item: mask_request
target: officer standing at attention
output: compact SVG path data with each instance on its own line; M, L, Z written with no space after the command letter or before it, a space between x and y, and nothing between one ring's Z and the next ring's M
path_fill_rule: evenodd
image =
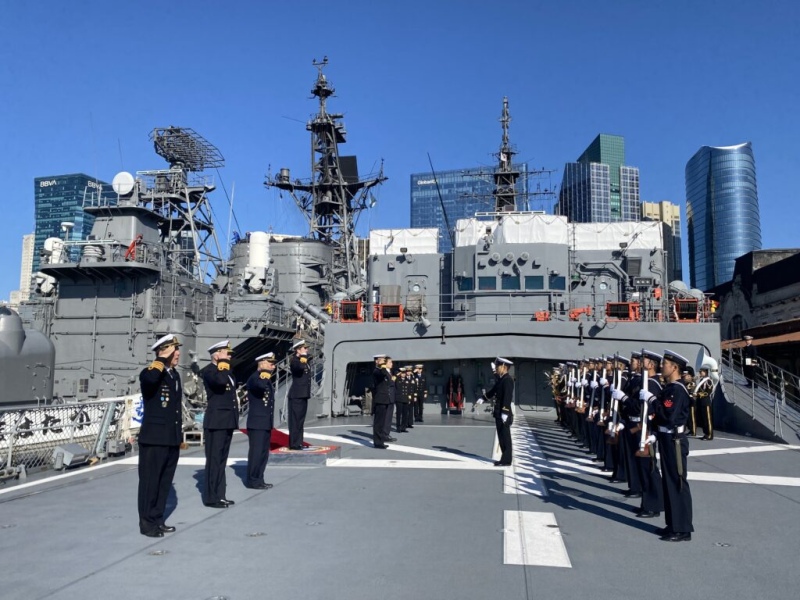
M396 386L396 430L398 433L407 432L408 425L407 420L409 401L410 381L407 367L401 367L398 372L397 378L395 382Z
M238 415L236 399L236 383L230 368L231 349L228 339L208 347L208 351L211 355L211 363L202 369L201 374L205 387L208 404L204 419L205 454L206 458L203 502L206 506L214 508L226 508L235 502L226 498L226 476L225 471L233 433L238 426Z
M296 340L292 346L293 355L290 360L290 370L292 377L292 383L288 393L289 407L289 449L294 450L303 450L304 422L306 417L309 399L311 395L311 376L309 360L307 355L308 349L305 340Z
M664 351L662 374L667 382L665 388L653 401L655 417L654 421L661 459L666 527L658 532L662 534L660 540L675 542L691 540L692 525L692 499L687 478L687 461L689 445L686 433L686 423L689 416L690 400L688 392L681 381L681 373L688 363L687 359L675 352Z
M246 426L248 435L249 444L246 488L254 489L270 489L273 485L264 482L264 474L268 461L270 449L271 434L274 422L274 388L272 380L272 374L275 369L275 355L271 352L259 356L255 359L257 363L257 371L251 375L246 384L248 399L248 414Z
M415 422L423 422L424 403L427 398L428 392L426 378L423 371L424 365L422 364L416 364L414 367L414 373L416 378L417 386L416 402L414 405L414 418Z
M494 466L510 466L512 462L512 442L510 429L513 423L513 414L512 410L514 389L514 382L509 373L509 369L514 363L506 358L497 357L494 362L496 369L496 374L499 379L493 388L485 394L485 398L495 398L493 414L496 423L496 427L501 453L500 461L495 461ZM484 398L480 398L476 403L483 404Z
M712 398L714 389L714 384L709 375L709 371L708 366L704 365L699 370L700 378L694 391L695 395L700 424L703 430L702 440L707 441L713 440L714 433L713 428Z
M179 457L179 450L182 439L182 387L180 377L175 370L180 357L180 343L175 335L169 334L156 341L151 348L156 354L155 360L139 374L144 412L138 440L139 448L138 472L139 476L138 499L139 524L141 534L150 537L163 537L164 533L175 532L175 527L166 525L164 518L165 509Z
M743 339L745 340L745 345L742 350L743 360L743 373L748 382L748 387L754 387L755 372L758 362L757 349L752 345L753 337L746 334Z
M385 425L388 408L390 404L389 385L391 378L391 358L384 355L375 355L375 368L373 372L373 444L376 449L387 449L386 443L387 439L385 433ZM386 366L387 360L389 364L388 369Z

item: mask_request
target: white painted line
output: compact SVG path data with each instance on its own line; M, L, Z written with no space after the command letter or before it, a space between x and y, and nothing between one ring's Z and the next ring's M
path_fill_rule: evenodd
M86 475L98 470L109 467L122 464L130 464L123 460L108 462L93 466L84 468L78 468L76 470L25 483L18 484L8 488L0 489L0 495L9 493L28 488L69 478L79 475Z
M520 511L513 511L505 510L504 515L504 564L515 565L561 567L568 568L572 567L561 533L553 513Z
M178 463L179 466L204 466L206 462L205 457L180 457ZM138 454L118 461L119 464L138 465ZM230 466L247 463L247 458L234 458L228 457L226 465Z
M390 450L415 455L431 457L444 460L474 463L481 463L485 462L478 459L453 453L436 450L415 447L389 442L388 446ZM305 438L318 439L338 443L345 443L353 445L363 446L368 448L372 447L371 440L366 444L353 441L339 436L319 434L307 434Z
M547 497L547 491L538 466L545 465L547 461L537 441L533 431L530 427L515 422L511 429L513 454L512 467L506 469L504 474L503 489L505 494L533 495L539 497Z
M687 473L687 478L692 481L718 482L762 485L783 486L800 487L800 477L767 476L739 474L699 472L695 471L691 471Z
M725 455L770 452L788 450L799 450L800 446L796 445L772 444L773 445L749 446L722 448L708 448L697 450L692 449L689 453L689 457L704 456Z
M483 463L478 461L474 461L470 463L450 460L445 461L435 460L402 460L380 459L362 459L341 458L337 459L327 459L327 467L360 468L387 468L410 469L435 469L493 471L498 472L502 469L492 466L492 463Z

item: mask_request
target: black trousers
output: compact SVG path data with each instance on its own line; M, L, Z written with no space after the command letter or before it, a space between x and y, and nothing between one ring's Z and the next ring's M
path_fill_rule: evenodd
M395 421L396 431L401 432L406 431L408 425L407 420L407 408L410 404L399 401L396 405L396 412Z
M510 430L513 423L513 415L509 415L505 423L504 423L501 417L495 417L496 427L498 439L501 451L500 463L511 465L512 461L513 452L512 443L511 432Z
M373 404L373 442L374 446L380 446L385 444L386 439L384 434L387 411L390 405L386 404Z
M414 415L415 403L410 403L405 405L406 417L406 426L413 428L414 419Z
M699 421L703 430L705 437L713 440L713 422L712 403L711 398L703 398L698 405Z
M289 429L289 445L290 449L303 449L304 426L308 405L308 398L289 398L289 417L288 421Z
M226 498L226 469L228 456L233 433L232 429L204 429L205 441L205 455L206 459L205 470L205 484L203 498L204 504L217 503Z
M383 435L383 440L387 441L390 436L391 438L391 426L395 408L395 403L391 403L387 405L386 411L384 416Z
M424 402L422 399L418 399L416 403L413 406L414 413L414 417L415 421L423 422Z
M661 456L661 462L666 528L673 533L689 533L694 531L692 521L692 499L687 477L687 460L689 449L688 439L682 435L676 436L666 433L659 433L657 437ZM679 460L681 465L680 474L678 468Z
M264 484L264 475L265 469L268 463L270 448L271 430L247 429L249 444L247 470L247 485L250 486Z
M635 452L638 448L639 439L636 434L630 433L630 428L639 424L633 423L627 423L626 428L619 432L620 437L619 444L621 461L623 462L628 485L629 491L633 493L641 493L642 489L641 478L639 474L639 469L636 461Z
M637 464L642 485L642 495L641 510L647 512L660 512L664 510L663 486L661 482L660 472L656 463L655 455L655 449L651 447L651 456L635 458Z
M140 524L140 529L142 533L152 532L164 523L164 514L179 456L179 447L140 444L138 470L139 477L138 496L138 509Z

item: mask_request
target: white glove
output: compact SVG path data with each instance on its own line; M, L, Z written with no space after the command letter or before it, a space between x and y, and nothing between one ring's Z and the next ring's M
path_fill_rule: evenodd
M600 378L599 380L599 384L602 386L604 386L608 385L608 380L605 378Z
M624 399L625 398L625 394L620 390L614 389L612 393L612 399L619 401Z
M624 424L620 423L617 426L617 430L618 432L624 430L625 428Z
M656 441L656 439L655 435L649 435L646 440L647 444L653 445Z
M611 391L612 395L616 388L615 387L612 383L609 387L610 393Z
M571 385L574 385L576 383L576 379L574 377L570 377L568 382L570 386Z
M592 389L596 389L598 386L598 382L596 381L591 381L590 384L590 388Z
M651 399L655 397L654 395L647 390L642 389L639 395L639 399L643 401L651 401Z
M481 397L476 400L475 404L480 405L484 403L485 399L482 397Z
M586 387L588 384L589 383L585 380L583 380L580 382L580 386L582 387Z
M503 423L506 423L508 419L508 415L506 414L501 414L501 419Z

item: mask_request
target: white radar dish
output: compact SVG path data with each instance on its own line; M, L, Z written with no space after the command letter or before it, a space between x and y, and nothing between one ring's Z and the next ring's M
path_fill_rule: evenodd
M127 196L133 191L135 184L135 179L131 173L123 171L118 173L112 180L112 189L118 194L122 196Z

